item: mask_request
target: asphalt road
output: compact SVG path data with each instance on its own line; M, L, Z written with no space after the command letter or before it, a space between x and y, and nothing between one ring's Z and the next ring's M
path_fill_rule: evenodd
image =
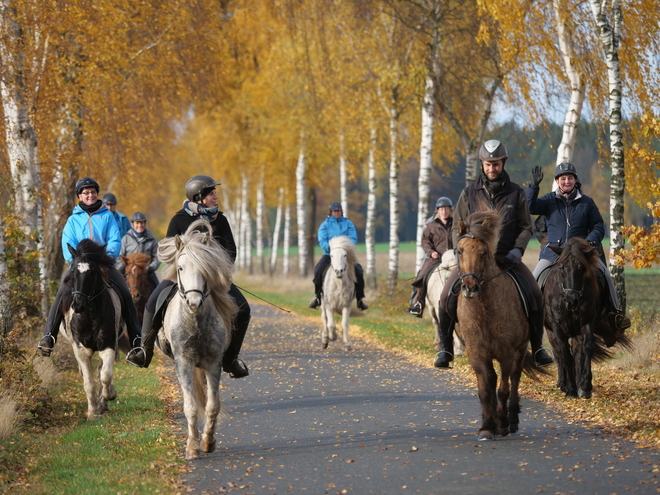
M320 314L317 325L296 317L276 313L268 307L253 305L253 319L242 353L251 373L249 377L235 380L223 377L222 401L229 415L218 428L218 449L189 464L190 470L183 479L185 493L285 494L289 493L328 494L587 494L660 493L660 459L658 452L612 437L597 428L571 422L537 402L523 398L520 432L489 442L477 442L480 408L475 390L452 383L453 373L424 367L353 338L353 351L343 351L340 339L324 351L320 343ZM181 451L185 440L184 418L181 413Z

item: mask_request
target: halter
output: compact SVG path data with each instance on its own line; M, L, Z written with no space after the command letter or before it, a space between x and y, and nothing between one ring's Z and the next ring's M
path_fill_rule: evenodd
M199 293L201 296L201 301L199 305L201 307L205 300L210 295L206 281L205 282L203 291L196 289L185 290L185 289L180 279L178 269L177 274L178 292L184 301L187 301L187 294L192 293ZM183 254L180 254L179 257L183 256Z

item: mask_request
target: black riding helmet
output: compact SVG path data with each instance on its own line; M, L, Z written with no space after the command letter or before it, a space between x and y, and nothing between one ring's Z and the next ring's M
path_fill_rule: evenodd
M330 203L329 208L329 212L338 211L342 211L343 213L343 208L340 202L336 201L334 201Z
M202 201L215 187L221 183L214 181L210 176L204 175L198 175L193 177L186 183L185 190L186 196L189 201L196 202Z
M581 182L576 169L574 165L568 162L562 162L556 166L555 171L555 180L561 176L569 174L574 175L576 182L576 187L581 189Z
M145 214L141 212L136 212L130 217L130 222L147 222L147 218Z
M77 196L81 193L83 189L88 188L95 188L98 194L100 188L98 182L94 179L90 177L82 177L76 184L75 191Z
M437 209L441 207L448 207L453 208L453 204L450 198L449 198L445 196L438 198L435 205L436 210Z
M105 204L116 205L117 203L117 199L115 195L111 193L106 193L102 198L102 203Z

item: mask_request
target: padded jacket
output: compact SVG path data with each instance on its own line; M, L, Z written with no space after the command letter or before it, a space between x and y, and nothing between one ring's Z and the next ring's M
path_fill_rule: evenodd
M106 244L106 251L109 256L116 259L119 254L121 246L121 238L118 225L112 213L104 206L93 213L89 214L76 205L71 215L68 219L63 230L61 243L64 257L66 261L72 262L73 258L66 244L69 244L75 248L82 239L88 238L102 245Z
M348 236L351 240L353 244L357 244L357 233L354 224L350 220L343 216L336 218L331 215L321 224L318 230L317 236L319 244L323 249L325 255L330 255L330 250L329 241L335 237L340 236Z
M159 268L160 263L157 257L158 242L149 230L146 229L143 236L135 236L133 229L130 229L126 235L122 238L120 256L125 256L136 253L142 253L151 256L151 260L148 269L150 271L155 271ZM118 257L115 263L116 268L123 273L125 265L121 257Z

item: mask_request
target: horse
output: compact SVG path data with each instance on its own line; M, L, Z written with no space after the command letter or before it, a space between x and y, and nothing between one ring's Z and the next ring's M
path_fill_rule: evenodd
M144 253L133 253L126 256L120 256L125 266L125 270L124 275L132 297L137 310L140 323L142 323L145 306L153 290L148 278L148 269L152 257Z
M191 224L183 235L166 238L159 242L158 257L166 265L162 277L178 282L178 297L174 296L164 314L162 327L159 331L157 343L160 350L174 361L176 373L182 392L188 428L185 456L187 460L200 458L200 450L208 453L216 450L215 429L221 409L219 387L223 355L229 342L233 320L238 312L237 305L228 293L232 282L232 260L222 246L212 238L212 226L204 220L197 220ZM204 417L202 439L198 429L198 418Z
M507 272L498 266L494 256L501 226L501 216L495 211L490 210L471 214L458 222L459 241L457 245L459 276L461 285L457 303L457 314L469 361L476 375L478 384L478 394L482 409L482 424L477 438L482 441L495 439L496 435L503 436L518 431L520 407L519 394L519 382L523 371L533 379L537 379L537 373L545 373L535 363L532 354L528 351L529 327L524 307L514 281ZM500 369L500 380L497 388L498 377L492 361L497 359Z
M62 333L71 344L82 376L87 402L87 418L91 420L99 417L108 410L108 402L116 398L117 394L113 381L113 367L119 345L125 353L129 351L128 341L122 342L121 337L124 331L124 325L119 297L111 287L105 270L114 265L114 260L106 254L105 247L89 239L82 239L75 249L68 243L68 248L73 258L71 269L63 283L71 285L71 291L65 292L62 302L64 317L61 327ZM92 365L92 357L97 351L100 358L95 379Z
M581 238L570 238L563 248L548 246L556 253L560 255L556 263L551 267L544 284L545 325L557 365L558 371L557 387L568 397L590 398L592 394L592 372L591 363L605 361L614 355L606 348L618 344L629 349L633 345L622 329L612 328L607 320L608 309L605 300L608 294L602 294L598 281L599 259L598 249Z
M323 324L321 339L324 350L328 347L328 342L337 340L337 329L334 317L335 312L342 315L343 344L346 350L353 349L348 338L349 320L352 304L355 297L355 285L356 281L355 268L357 258L353 244L348 236L337 236L330 240L330 252L331 264L324 276L323 281L321 300L321 313Z
M447 280L453 270L457 265L456 258L454 251L450 249L443 254L440 263L434 267L428 277L427 283L426 300L426 306L429 310L434 325L435 331L434 344L436 351L441 351L439 318L438 314L440 297ZM460 329L457 324L454 334L454 356L462 356L464 353L464 343L460 335Z

